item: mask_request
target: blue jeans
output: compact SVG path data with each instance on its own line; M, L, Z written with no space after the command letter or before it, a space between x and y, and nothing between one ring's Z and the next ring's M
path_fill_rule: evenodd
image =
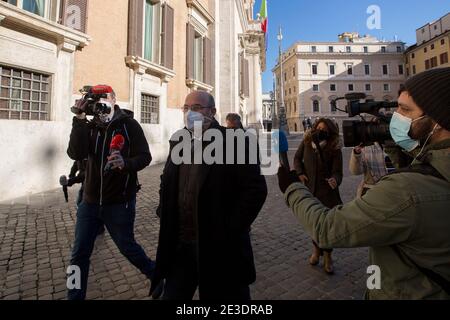
M68 289L68 300L85 300L88 280L90 257L92 253L99 226L104 223L111 237L123 255L137 268L151 280L155 268L155 264L145 253L140 245L135 241L134 232L135 211L136 199L127 203L112 205L105 205L101 206L97 205L89 204L83 201L79 206L77 212L77 219L75 231L75 238L70 265L80 267L81 289Z

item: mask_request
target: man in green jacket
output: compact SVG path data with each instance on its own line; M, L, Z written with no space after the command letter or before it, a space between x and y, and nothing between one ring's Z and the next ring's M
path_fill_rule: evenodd
M288 205L305 229L322 248L339 248L370 247L370 264L379 267L381 277L380 288L367 290L366 299L450 299L449 287L450 273L450 68L441 68L427 71L409 79L402 90L398 101L399 107L391 122L391 133L396 143L405 150L415 155L415 160L409 168L385 177L362 197L344 205L329 209L319 202L301 182L292 174L281 167L278 174L280 188L284 194Z

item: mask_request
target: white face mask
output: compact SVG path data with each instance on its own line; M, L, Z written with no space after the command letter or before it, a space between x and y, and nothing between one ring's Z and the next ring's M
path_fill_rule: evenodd
M199 122L200 122L202 126L205 119L204 115L202 113L196 112L190 110L184 114L184 121L187 129L191 131L193 131L196 123Z
M99 114L99 118L101 122L106 123L107 123L111 122L114 115L114 108L110 102L106 100L101 100L100 102L105 104L110 110L110 112L108 113L103 113Z

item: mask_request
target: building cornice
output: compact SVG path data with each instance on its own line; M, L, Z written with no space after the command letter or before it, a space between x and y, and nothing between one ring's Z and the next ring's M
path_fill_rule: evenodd
M186 85L190 88L194 90L198 90L199 89L204 90L210 93L214 90L214 87L211 86L200 81L193 79L186 79Z
M422 43L423 44L415 44L409 47L405 52L405 54L408 54L416 51L423 48L423 47L427 46L431 43L437 41L439 41L441 38L450 37L450 30L449 30L427 41Z
M244 31L248 29L249 22L246 17L246 14L244 5L243 0L235 0L237 9L241 23L242 26Z
M186 0L186 5L187 3L188 8L194 8L198 11L207 19L209 24L214 24L215 19L203 5L202 3L201 3L197 0Z
M134 56L126 56L125 59L126 64L131 68L137 73L141 75L146 74L150 74L155 76L161 79L161 81L166 83L170 81L176 74L174 71L157 64L151 62L140 57Z
M0 4L0 24L5 27L16 29L20 32L25 33L48 40L55 43L61 50L71 52L84 47L88 45L92 39L88 35L69 27L67 27L39 16L18 8L15 6L2 1Z

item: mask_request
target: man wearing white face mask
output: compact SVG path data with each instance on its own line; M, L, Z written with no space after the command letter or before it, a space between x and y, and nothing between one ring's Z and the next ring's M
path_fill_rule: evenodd
M381 282L379 286L374 286L367 291L366 298L371 299L450 299L450 98L450 68L440 68L427 71L409 79L401 91L398 101L399 107L390 124L392 136L396 143L412 156L414 160L410 166L391 174L386 175L363 196L347 204L330 209L323 206L295 176L280 168L279 174L279 184L287 203L306 230L321 247L334 248L370 247L370 265L379 266Z
M185 118L185 127L178 132L189 138L179 140L173 137L170 142L171 150L161 178L160 203L157 212L161 220L154 284L165 278L163 300L192 300L198 286L200 300L250 300L249 284L255 281L256 275L250 238L250 228L265 201L267 190L265 179L260 173L260 166L256 164L226 164L226 130L214 118L216 111L214 99L210 94L200 91L195 91L187 96L183 110ZM221 160L210 165L204 162L196 163L191 160L178 164L172 157L172 151L181 144L198 144L203 151L212 142L201 139L207 129L215 130L222 135L224 152ZM199 124L203 130L198 129Z
M80 160L87 159L83 199L77 210L77 219L75 231L75 238L70 265L79 267L81 272L81 288L72 289L68 290L68 299L73 300L85 299L86 294L89 270L89 260L92 253L99 225L104 224L121 253L137 268L151 280L153 276L155 263L145 253L134 237L134 227L136 200L136 194L138 190L137 173L149 165L151 161L151 156L148 144L143 131L139 123L133 119L133 113L117 106L115 94L110 86L96 86L91 89L91 93L102 96L100 100L96 102L93 111L95 115L93 121L87 121L85 113L88 106L88 100L84 98L78 101L75 107L77 116L73 120L73 125L68 148L68 155L74 160Z

